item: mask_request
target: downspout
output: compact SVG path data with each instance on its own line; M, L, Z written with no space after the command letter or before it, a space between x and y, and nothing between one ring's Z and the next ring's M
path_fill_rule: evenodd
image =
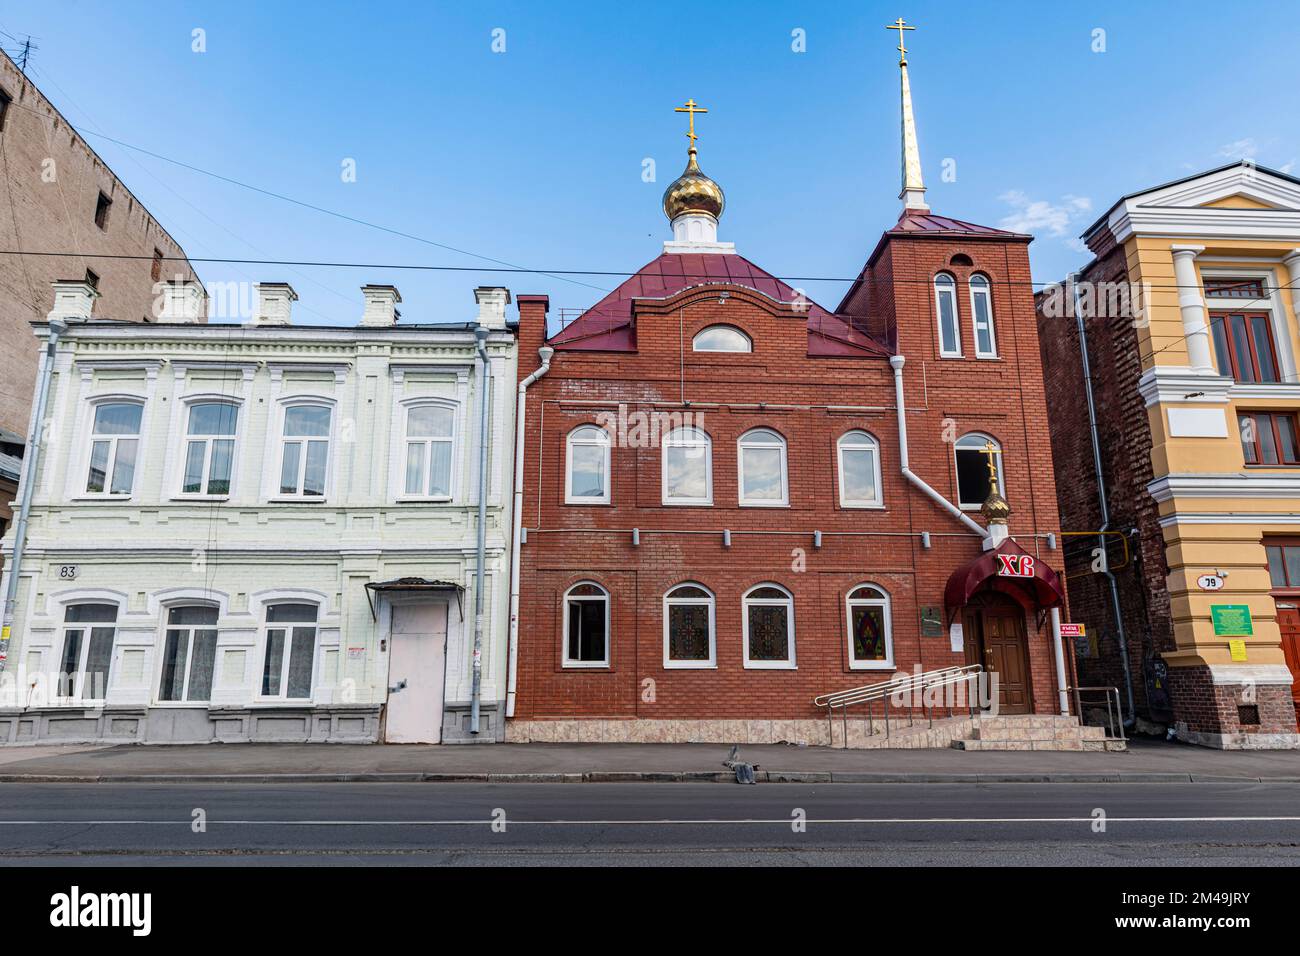
M519 382L515 423L515 450L513 488L511 567L510 574L510 610L508 643L506 717L513 717L516 701L521 559L526 409L526 389L548 372L554 349L548 345L539 349L540 367Z
M908 481L960 521L980 537L987 547L989 535L985 528L931 487L910 469L909 462L905 404L902 371L905 361L904 355L899 354L890 357L890 364L893 369L896 401L901 472Z
M14 548L10 563L6 568L7 583L0 627L0 671L5 670L11 635L18 584L25 547L29 516L42 447L45 413L58 338L67 328L67 322L55 316L48 321L48 337L38 373L35 398L28 429L27 453L25 454L19 493L19 511L14 531Z
M1103 559L1102 573L1108 580L1121 660L1128 714L1123 720L1124 726L1130 727L1135 724L1135 708L1127 638L1123 622L1117 581L1108 566L1105 533L1109 528L1110 518L1100 450L1099 435L1091 378L1086 329L1081 307L1081 295L1078 283L1079 274L1075 273L1072 277L1074 311L1079 338L1082 373L1089 421L1091 443L1101 522L1098 532L1098 543Z
M486 345L489 330L480 324L475 330L476 346L481 365L480 386L480 426L479 433L477 547L475 595L475 612L472 669L472 689L470 733L477 735L480 729L482 654L484 619L484 594L486 538L486 511L488 487L488 434L489 428L491 371Z

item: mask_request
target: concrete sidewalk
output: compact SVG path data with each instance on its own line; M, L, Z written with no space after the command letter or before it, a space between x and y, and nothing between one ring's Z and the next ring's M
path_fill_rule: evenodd
M276 744L215 744L182 746L46 747L0 749L0 782L156 782L160 783L409 782L547 783L671 781L734 782L734 775L722 765L731 748L712 744L497 744L472 746ZM966 752L954 750L845 750L784 745L742 746L739 758L756 766L758 782L850 783L993 783L1026 782L1095 783L1300 782L1300 751L1226 752L1175 744L1138 741L1126 753L1035 752Z

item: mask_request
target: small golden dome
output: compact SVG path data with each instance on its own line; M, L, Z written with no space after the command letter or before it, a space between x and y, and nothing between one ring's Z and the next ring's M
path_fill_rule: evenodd
M1010 504L994 489L982 505L981 512L990 523L999 523L1006 524L1011 512Z
M696 150L692 147L689 151L688 164L680 177L668 186L663 195L663 210L670 221L686 213L700 213L710 215L715 219L719 219L725 207L725 199L722 189L717 183L702 172L697 163Z

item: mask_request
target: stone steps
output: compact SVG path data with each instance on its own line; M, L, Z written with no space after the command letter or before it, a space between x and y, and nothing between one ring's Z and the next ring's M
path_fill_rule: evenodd
M1003 716L976 718L970 736L954 740L951 745L955 749L993 751L1059 751L1092 752L1123 751L1127 749L1125 741L1107 739L1107 730L1103 727L1080 725L1076 717L1051 715L1007 715Z

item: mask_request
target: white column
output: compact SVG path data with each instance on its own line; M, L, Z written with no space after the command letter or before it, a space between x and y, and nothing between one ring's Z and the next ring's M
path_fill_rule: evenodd
M1195 257L1206 250L1204 246L1176 245L1171 247L1182 323L1186 340L1190 367L1199 372L1215 374L1211 351L1209 332L1206 322L1206 310L1195 266Z
M1292 315L1300 326L1300 248L1292 250L1283 260L1289 274L1288 283L1292 306Z

